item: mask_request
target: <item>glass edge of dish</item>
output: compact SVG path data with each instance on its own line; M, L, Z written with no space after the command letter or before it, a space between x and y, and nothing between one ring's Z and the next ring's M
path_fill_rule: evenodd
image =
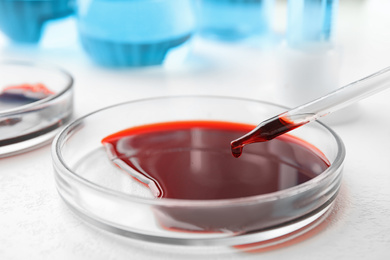
M0 60L0 66L5 65L18 65L36 67L44 68L49 70L53 70L65 76L69 80L65 88L59 92L42 99L33 102L22 106L2 111L0 109L0 117L3 116L5 117L14 115L24 113L40 105L45 104L62 96L67 93L71 93L73 89L74 79L72 75L68 72L62 68L53 64L36 62L31 61L9 60Z

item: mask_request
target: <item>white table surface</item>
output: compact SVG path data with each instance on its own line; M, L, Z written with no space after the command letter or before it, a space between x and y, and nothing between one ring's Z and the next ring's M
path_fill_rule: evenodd
M318 233L291 245L285 245L281 248L260 253L213 254L208 256L195 254L187 255L180 251L161 250L157 246L118 237L92 227L81 220L68 209L57 193L54 183L49 144L33 151L0 160L0 259L196 259L200 258L231 259L390 259L390 174L389 170L390 150L390 92L385 91L360 102L354 110L358 115L353 121L331 125L344 141L347 151L342 188L331 215ZM279 96L273 85L273 75L262 75L264 49L246 45L223 45L198 41L194 44L194 53L191 60L180 68L156 68L137 70L110 70L99 67L90 62L78 45L77 38L72 31L74 23L71 19L62 29L70 31L51 39L47 35L40 47L15 46L9 43L4 36L0 35L0 59L19 59L49 62L62 66L75 77L75 118L105 106L123 101L162 95L193 94L219 94L252 98L279 102ZM390 1L341 1L336 39L342 50L342 62L340 70L340 84L347 83L390 65ZM279 9L279 19L283 22L283 8ZM277 23L276 28L280 30L281 26Z

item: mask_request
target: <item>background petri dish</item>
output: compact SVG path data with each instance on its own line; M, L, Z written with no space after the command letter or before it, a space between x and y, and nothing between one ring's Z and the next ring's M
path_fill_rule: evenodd
M56 130L70 120L73 109L73 87L73 78L66 72L53 66L26 62L11 61L0 63L0 157L5 157L32 149L51 141L57 132Z
M89 223L116 234L140 240L162 244L201 247L227 247L259 242L264 246L269 242L275 245L275 239L294 233L305 232L305 228L321 221L331 207L340 187L345 151L342 141L332 130L319 122L303 126L291 132L292 135L309 143L321 151L330 162L331 166L309 181L290 188L266 194L232 199L204 200L152 199L147 189L122 172L109 161L101 142L104 137L127 128L154 123L187 120L201 120L224 121L250 124L254 125L287 109L274 104L253 100L223 97L201 96L180 96L155 98L123 103L96 111L73 122L63 129L54 140L52 150L56 184L60 195L70 208ZM220 226L218 232L210 232L203 226L209 221L216 223L222 219L226 224L225 228ZM164 228L165 221L172 221L192 232L178 232L174 229ZM198 219L204 219L203 224L199 224Z

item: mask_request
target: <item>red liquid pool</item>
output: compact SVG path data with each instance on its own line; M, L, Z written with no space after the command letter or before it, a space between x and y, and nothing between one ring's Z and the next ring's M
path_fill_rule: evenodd
M316 148L307 142L287 134L278 137L271 141L258 143L248 146L240 158L234 158L231 153L230 142L252 130L256 126L228 122L206 121L179 121L146 125L132 128L110 135L102 140L111 158L119 159L144 177L155 183L160 197L166 198L196 200L212 200L236 198L259 195L274 192L292 187L303 183L317 176L330 166L325 156Z
M23 84L11 86L6 87L0 91L0 110L10 109L31 103L45 98L56 93L53 92L44 85L40 83L35 84Z

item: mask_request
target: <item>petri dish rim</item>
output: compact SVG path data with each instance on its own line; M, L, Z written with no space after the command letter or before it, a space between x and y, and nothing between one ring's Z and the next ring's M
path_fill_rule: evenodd
M9 75L12 80L21 81L21 83L28 83L30 76L25 77L24 72L28 72L27 75L36 75L38 80L45 79L44 75L53 75L57 79L62 79L59 81L54 81L55 85L55 93L45 98L26 104L11 108L4 108L0 110L0 120L11 118L16 118L20 119L21 125L19 124L7 130L10 135L4 136L0 140L0 158L8 157L30 151L50 143L61 128L71 120L73 112L73 92L74 78L70 73L60 67L50 63L16 59L0 59L0 68L9 69ZM8 81L5 81L4 85L8 85Z
M102 108L87 114L77 119L70 123L57 134L52 144L52 157L54 166L63 173L65 173L81 184L86 185L95 190L137 203L146 204L153 206L164 206L197 207L212 208L216 206L221 207L225 206L240 205L261 202L273 201L293 196L311 189L315 187L320 183L332 177L332 173L338 170L343 164L345 157L345 147L340 137L329 127L319 121L310 124L318 124L329 132L335 140L337 145L337 153L334 162L326 170L316 177L306 182L296 186L282 190L266 194L251 196L241 198L210 200L192 200L170 199L166 198L158 199L151 199L138 197L114 190L103 187L80 176L69 168L61 155L61 144L68 138L67 134L71 132L82 124L83 120L104 110L128 104L164 99L197 98L228 99L259 103L287 109L287 107L278 105L271 102L257 100L246 98L242 98L223 96L201 95L182 95L178 96L163 96L136 100L124 102Z
M0 67L9 65L18 66L23 66L27 67L36 68L35 67L43 69L51 70L61 74L68 78L68 82L64 88L60 91L54 94L47 97L22 106L6 110L0 111L0 116L11 116L17 114L23 113L30 110L37 106L47 103L60 97L69 92L73 88L74 80L71 74L65 70L57 66L45 63L28 61L8 60L2 60L0 63Z

